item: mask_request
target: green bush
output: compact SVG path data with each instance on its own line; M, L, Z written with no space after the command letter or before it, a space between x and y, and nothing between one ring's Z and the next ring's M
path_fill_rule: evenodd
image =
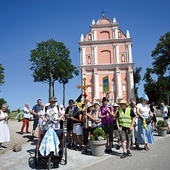
M107 139L108 136L105 134L104 130L103 130L100 128L96 128L93 132L93 133L90 137L91 140L103 140Z
M162 120L158 120L157 125L157 126L166 127L169 125L164 121Z

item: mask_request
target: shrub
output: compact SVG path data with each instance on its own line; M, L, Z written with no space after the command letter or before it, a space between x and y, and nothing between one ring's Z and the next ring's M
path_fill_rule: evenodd
M104 130L103 130L100 128L96 128L93 132L93 133L90 137L91 140L103 140L107 139L108 136L105 134Z
M165 121L161 120L160 119L157 123L157 126L163 127L167 127L168 125Z

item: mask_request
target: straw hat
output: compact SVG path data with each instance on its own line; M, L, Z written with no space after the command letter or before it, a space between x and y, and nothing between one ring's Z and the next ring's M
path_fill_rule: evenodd
M49 100L49 101L53 101L56 102L57 100L58 99L54 96L51 96Z
M91 102L88 102L85 107L86 107L86 109L90 107L94 107L93 106Z
M96 105L100 106L100 103L98 101L94 103L94 107Z
M123 99L122 98L119 102L119 104L126 104L127 106L127 101Z
M113 107L118 107L120 106L116 103L114 103Z

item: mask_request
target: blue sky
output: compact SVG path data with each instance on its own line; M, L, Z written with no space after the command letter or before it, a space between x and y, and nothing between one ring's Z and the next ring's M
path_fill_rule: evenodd
M70 51L70 56L74 65L79 67L79 52L78 50L80 37L82 33L85 35L90 31L90 25L93 19L96 21L102 17L101 12L102 10L106 11L105 16L111 20L115 17L119 25L119 27L125 34L128 29L132 38L133 62L135 62L135 67L143 67L141 74L143 77L146 67L152 67L151 63L152 63L151 53L155 48L160 37L170 30L170 23L169 14L170 0L124 0L120 1L110 0L42 0L0 0L0 62L5 69L5 83L0 88L0 97L5 99L8 103L11 110L19 107L23 108L25 103L28 102L32 108L38 98L42 99L43 103L47 103L48 99L48 84L44 84L40 82L33 82L32 71L28 69L31 67L30 58L30 50L35 49L37 43L53 38L54 40L63 42ZM81 77L79 76L71 80L66 86L66 105L70 98L76 99L80 95L81 90L76 88L76 86L81 84ZM58 103L62 104L62 85L56 82L55 85L55 94L58 99ZM139 89L139 95L143 94L143 82L141 82Z

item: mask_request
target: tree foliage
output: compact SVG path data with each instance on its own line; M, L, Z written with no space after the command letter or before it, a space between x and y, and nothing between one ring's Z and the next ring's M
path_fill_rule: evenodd
M164 76L169 77L170 73L170 32L167 32L165 35L161 36L157 45L156 46L155 50L152 51L152 57L154 61L152 64L153 64L153 72L159 76L157 77L162 77Z
M138 99L138 85L140 85L141 75L140 73L142 69L142 67L137 67L133 70L134 82L134 91L136 99L137 101Z
M144 76L143 81L144 79L146 83L144 85L144 90L145 92L148 96L150 100L150 102L154 102L157 103L160 98L160 91L157 89L159 89L159 85L158 84L152 77L152 70L151 68L147 68L146 71L146 72Z
M34 82L39 82L48 83L49 85L49 97L53 95L54 95L54 84L56 80L60 82L65 84L69 82L69 79L72 79L75 72L77 76L78 71L77 68L72 65L72 61L70 57L70 51L65 47L64 43L55 41L56 40L51 39L44 42L44 41L40 43L37 44L37 48L33 50L31 50L31 57L30 61L32 64L31 68L29 69L33 71L33 74Z
M4 70L5 70L2 65L1 63L0 66L0 85L1 87L3 83L4 85L5 80L4 82Z
M0 108L2 108L2 105L5 103L7 103L4 98L0 98Z
M165 35L161 36L157 44L155 49L152 52L153 63L152 61L153 68L147 68L144 78L144 79L146 82L146 84L144 84L145 91L148 95L150 99L156 103L157 102L163 101L169 103L170 91L170 32L167 32ZM157 79L155 80L152 79L151 75L156 75Z

